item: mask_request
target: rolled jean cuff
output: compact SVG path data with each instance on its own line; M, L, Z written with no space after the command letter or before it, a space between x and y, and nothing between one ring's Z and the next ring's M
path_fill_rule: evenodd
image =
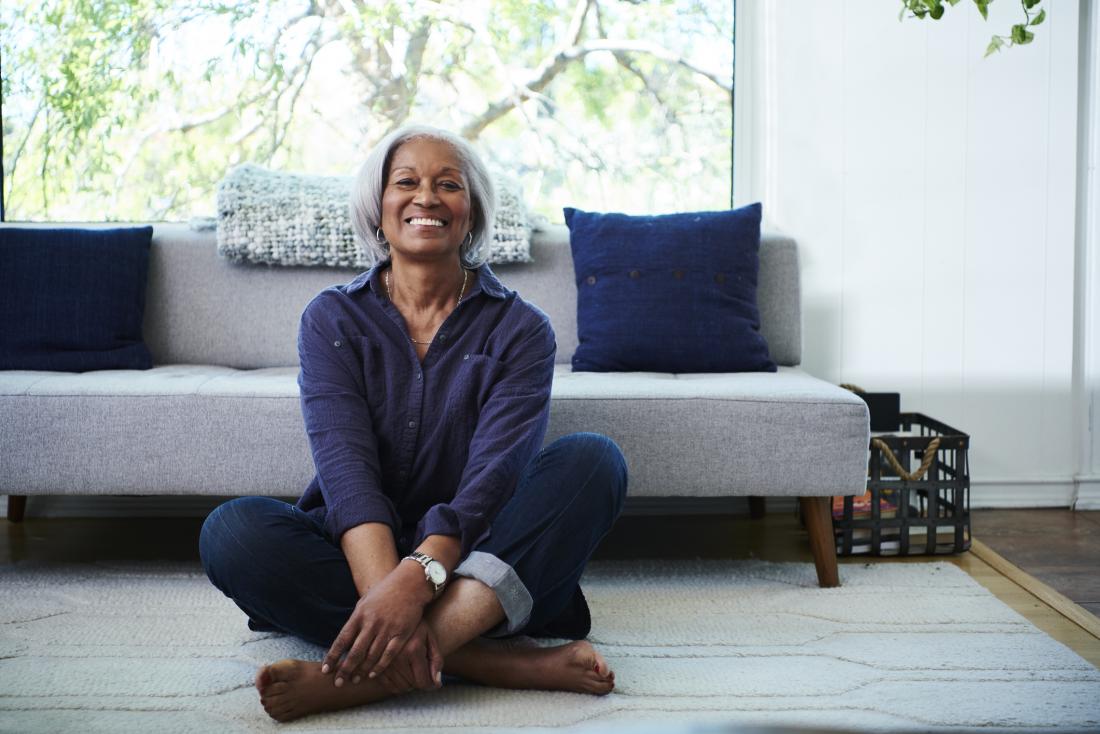
M506 619L503 623L486 633L485 637L497 637L513 634L524 627L529 620L533 606L533 600L529 592L512 567L492 554L473 550L468 556L454 571L455 575L474 579L480 581L493 590L503 609Z

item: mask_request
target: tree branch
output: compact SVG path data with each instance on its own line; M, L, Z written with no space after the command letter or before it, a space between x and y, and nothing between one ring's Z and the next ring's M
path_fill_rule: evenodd
M6 172L13 185L15 181L15 172L20 159L34 128L39 116L45 105L45 98L41 98L39 102L28 126L26 134L13 155L11 164ZM14 191L14 185L8 187L9 192ZM10 209L10 200L7 205Z
M301 71L301 79L296 88L291 95L289 105L284 124L277 133L271 144L267 158L268 162L282 145L292 121L295 107L301 93L308 80L314 59L319 51L332 40L323 43L319 41L320 28L315 33L307 47L311 44L315 47L299 67Z
M462 128L461 135L471 140L476 139L488 126L508 113L523 99L534 97L548 86L550 82L572 63L583 58L588 54L600 51L646 54L665 62L682 66L707 79L732 96L732 86L724 81L721 75L708 70L661 46L645 41L600 39L581 43L560 51L545 60L534 69L529 80L518 95L508 95L489 105L484 112Z

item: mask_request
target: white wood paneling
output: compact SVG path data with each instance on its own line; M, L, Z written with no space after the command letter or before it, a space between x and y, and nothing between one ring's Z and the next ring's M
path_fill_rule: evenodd
M1064 503L1066 480L1076 472L1073 377L1075 193L1079 11L1077 1L1046 3L1048 18L1031 45L1008 49L985 60L983 53L993 32L1006 33L1022 14L1018 3L996 3L984 22L969 2L950 8L942 21L897 20L898 4L871 0L832 0L828 2L759 3L768 53L755 57L759 103L775 112L757 130L765 170L754 170L772 224L799 240L804 261L805 369L828 380L902 392L902 409L923 411L971 433L975 504L982 504L980 493L1019 499L1025 486L1039 504Z
M919 398L912 403L914 408L961 430L965 422L958 396L963 393L964 377L966 239L965 235L967 170L966 161L968 86L965 82L941 83L962 76L974 57L968 46L969 18L965 13L951 12L933 29L924 29L926 109L921 119L924 146L923 243L920 253L925 268L920 295L922 318L919 348L921 379Z
M843 347L841 316L843 309L842 188L834 183L841 178L843 159L843 43L837 42L845 34L844 15L826 3L769 3L767 8L775 39L768 57L768 90L774 101L767 103L774 111L768 122L776 138L765 145L770 151L764 206L766 222L797 236L803 243L800 253L803 276L803 364L816 375L840 376Z

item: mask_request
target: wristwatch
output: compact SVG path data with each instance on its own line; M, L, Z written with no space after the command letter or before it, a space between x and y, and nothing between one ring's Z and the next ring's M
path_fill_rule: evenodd
M433 586L433 599L438 597L447 581L448 577L448 573L443 564L437 561L432 557L416 550L402 560L412 560L418 563L424 568L426 580Z

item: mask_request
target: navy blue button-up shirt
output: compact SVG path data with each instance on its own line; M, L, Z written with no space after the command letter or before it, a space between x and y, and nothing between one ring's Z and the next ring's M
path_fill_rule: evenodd
M317 473L297 505L323 519L326 530L338 541L346 530L369 521L389 524L400 548L415 548L430 534L460 537L463 558L489 535L490 523L512 495L524 468L541 447L547 427L556 342L546 314L503 286L487 265L480 266L474 287L443 322L421 363L409 339L403 318L379 282L387 260L347 284L326 289L308 304L301 319L298 343L300 362L299 384L304 421Z

